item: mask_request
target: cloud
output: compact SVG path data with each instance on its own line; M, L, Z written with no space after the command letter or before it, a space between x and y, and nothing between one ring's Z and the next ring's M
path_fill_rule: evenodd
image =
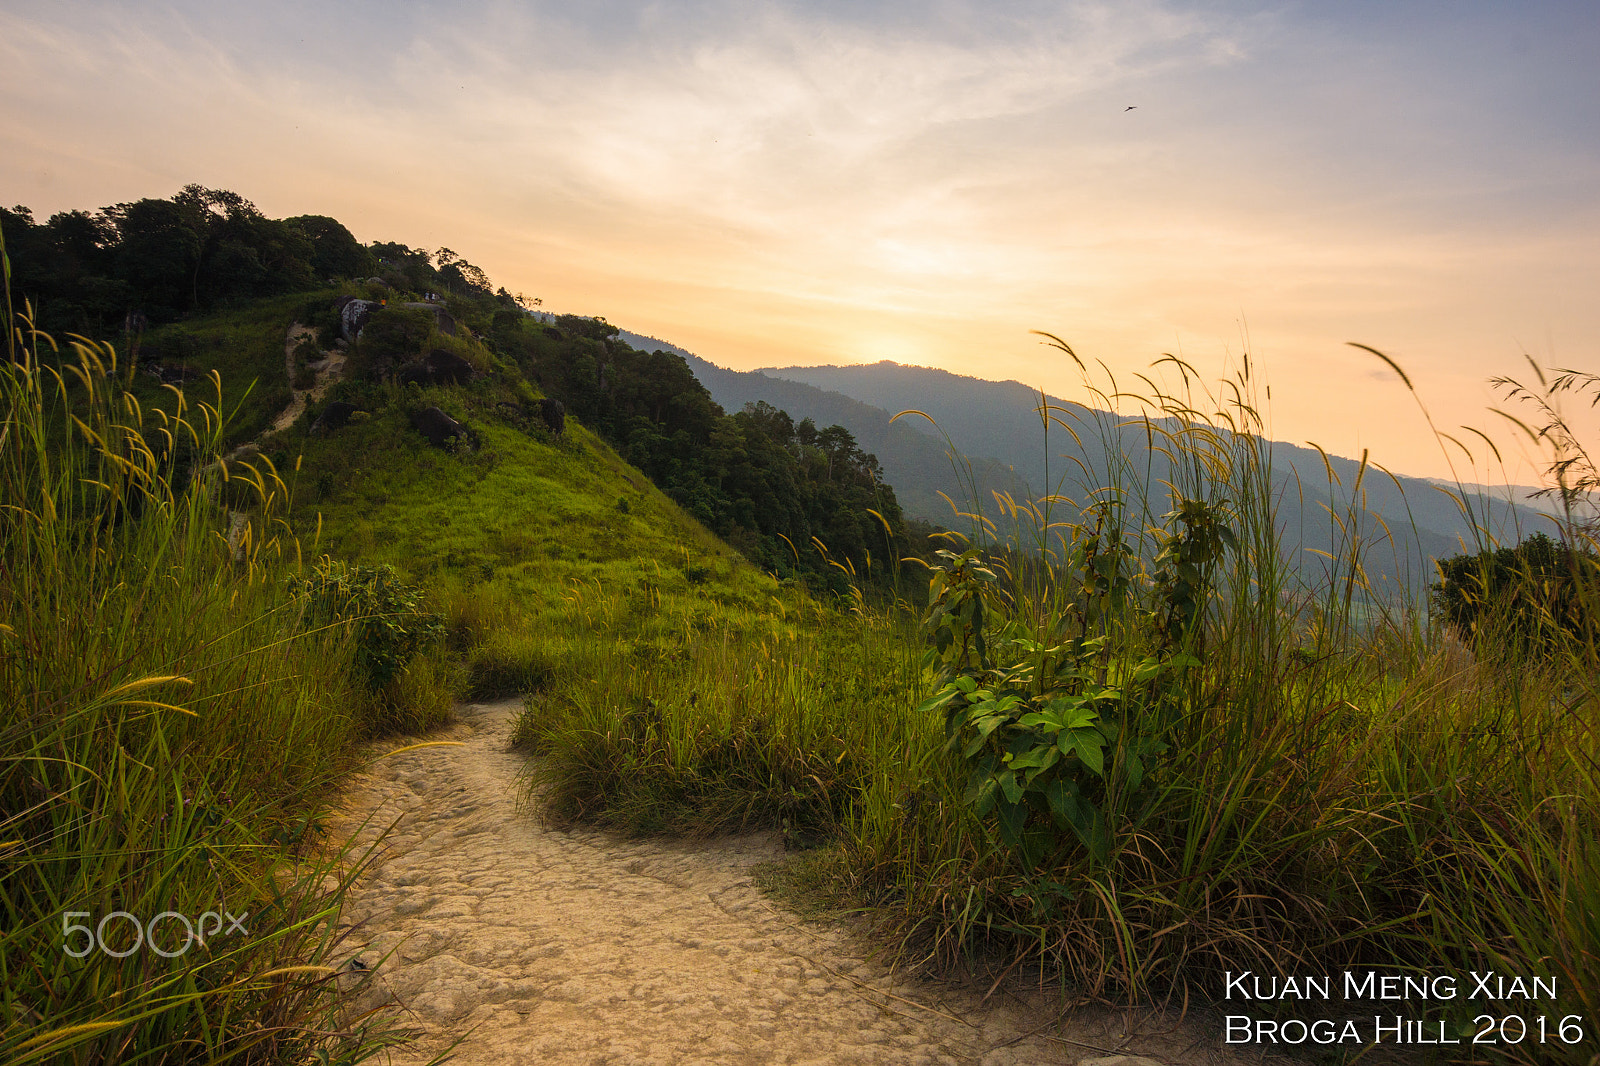
M274 214L335 214L363 238L455 247L510 287L544 296L549 307L599 313L737 365L915 355L944 367L1067 388L1026 330L1054 329L1085 353L1131 368L1174 346L1238 351L1244 319L1261 350L1284 361L1276 390L1303 438L1345 419L1327 397L1368 385L1341 348L1351 338L1388 348L1456 383L1480 381L1520 335L1593 338L1593 287L1600 282L1600 86L1587 56L1596 34L1552 7L1517 20L1470 4L1429 19L1405 5L1344 9L1257 4L1127 3L595 3L322 4L9 5L0 22L0 186L43 212L170 194L187 181L237 189Z

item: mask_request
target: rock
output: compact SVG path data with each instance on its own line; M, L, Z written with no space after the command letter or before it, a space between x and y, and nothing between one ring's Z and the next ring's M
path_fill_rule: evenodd
M348 342L353 342L358 339L360 333L373 313L382 307L381 303L343 296L336 304L339 312L341 337Z
M464 441L468 439L467 428L449 416L437 407L430 407L410 413L409 418L414 428L436 446L443 447L449 438L459 438Z
M229 531L227 537L227 544L231 560L235 563L243 561L245 550L245 538L249 525L250 517L247 512L231 511L230 517Z
M441 306L427 302L408 302L396 305L402 307L426 310L434 315L436 326L440 333L447 336L454 336L456 332L456 323L452 316Z
M552 433L559 437L564 431L564 405L558 400L550 398L538 400L538 406L541 418Z
M345 401L333 401L325 406L311 426L312 433L322 433L339 428L347 424L359 409L356 405Z
M410 364L397 373L396 380L401 384L438 385L462 385L470 381L476 374L476 370L469 361L451 352L441 349L435 349L423 360Z
M425 362L435 384L465 384L477 374L472 364L461 356L443 349L435 349L427 355Z

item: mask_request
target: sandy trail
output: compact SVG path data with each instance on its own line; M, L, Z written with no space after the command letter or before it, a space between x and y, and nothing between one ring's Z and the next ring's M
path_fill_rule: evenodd
M342 350L323 351L320 360L312 362L316 373L316 384L309 390L294 389L295 369L295 351L303 337L315 336L314 330L297 322L291 325L285 338L285 358L287 375L291 385L291 402L274 420L270 430L281 431L293 424L309 402L315 402L323 396L332 383L342 376L346 356Z
M516 802L523 757L506 749L517 701L459 707L459 724L429 738L458 740L462 746L423 749L382 759L351 779L336 836L368 840L398 817L368 877L353 890L343 918L352 927L346 983L360 981L355 1010L396 1001L423 1036L392 1056L396 1063L422 1063L463 1033L456 1060L463 1063L702 1064L1030 1064L1087 1062L1114 1053L1151 1056L1158 1063L1225 1063L1260 1060L1222 1054L1216 1027L1104 1013L1071 1018L1064 1029L1047 1024L1058 1014L1049 997L1004 991L984 1004L977 992L900 979L869 959L846 932L803 922L771 905L750 881L749 866L782 853L770 838L752 836L710 843L626 842L587 831L566 832L543 826ZM374 969L363 980L351 958ZM1126 1035L1130 1021L1151 1035Z

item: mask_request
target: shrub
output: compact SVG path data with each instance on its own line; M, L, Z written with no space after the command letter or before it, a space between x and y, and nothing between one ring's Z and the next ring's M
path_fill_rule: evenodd
M1600 558L1591 550L1556 541L1540 532L1513 546L1460 555L1438 562L1440 580L1432 586L1434 611L1466 642L1491 640L1518 655L1548 655L1566 641L1594 642L1597 620L1597 600L1600 596Z
M444 637L444 625L439 615L423 610L421 589L402 583L391 566L355 567L324 558L311 579L293 579L293 584L308 597L307 625L320 626L346 621L355 622L355 667L371 691L381 690L396 681L418 654Z

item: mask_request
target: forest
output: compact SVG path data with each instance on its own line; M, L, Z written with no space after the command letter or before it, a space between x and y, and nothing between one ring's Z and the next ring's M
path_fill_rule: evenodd
M43 331L142 344L146 358L186 354L178 333L163 348L160 327L208 311L247 306L251 301L352 283L383 308L387 295L440 293L453 316L499 362L493 372L529 382L592 428L696 518L763 568L843 595L851 586L890 591L902 586L900 557L913 554L901 509L875 457L860 450L848 429L799 422L764 403L725 413L676 353L635 351L602 319L563 314L551 324L448 247L432 252L393 242L359 243L341 222L321 215L271 220L241 194L190 184L173 197L57 213L40 224L23 205L0 212L13 262L13 298L34 308L33 321ZM378 394L360 385L382 385L427 337L401 328L406 314L389 311L364 341L365 380L335 391L333 401L359 395L369 406ZM312 302L305 317L331 334L337 324L332 309ZM919 523L914 534L924 555L931 528Z

